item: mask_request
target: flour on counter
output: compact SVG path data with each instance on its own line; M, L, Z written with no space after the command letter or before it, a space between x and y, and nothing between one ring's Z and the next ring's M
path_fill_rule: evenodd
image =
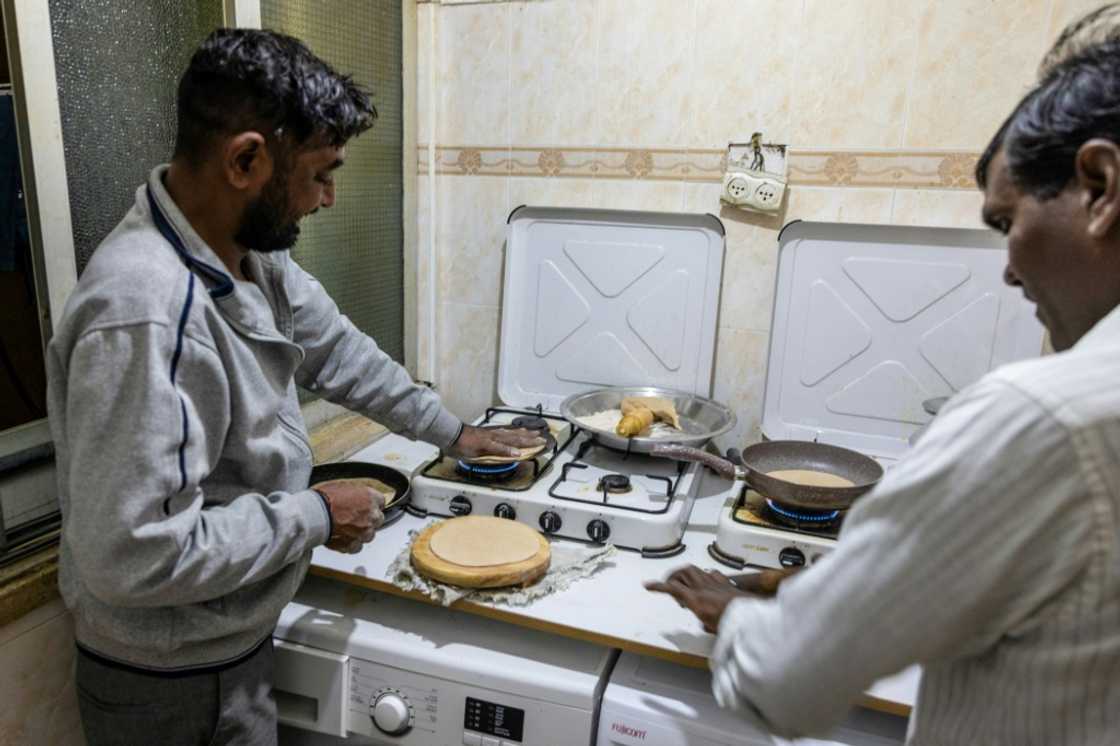
M623 415L619 408L605 410L586 416L576 418L579 423L595 430L614 432ZM661 438L668 438L680 436L681 432L662 422L656 420L651 426L641 433L639 437L656 439Z

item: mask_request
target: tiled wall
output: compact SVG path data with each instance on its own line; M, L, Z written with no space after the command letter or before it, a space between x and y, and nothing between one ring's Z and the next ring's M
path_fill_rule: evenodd
M59 599L5 626L0 628L0 713L0 746L82 746L85 742L81 729L73 676L73 666L75 650L72 620Z
M779 227L793 219L978 227L980 199L970 176L978 153L1029 83L1044 50L1067 20L1098 5L1097 0L948 0L918 3L885 0L538 0L465 4L422 2L418 18L418 132L421 371L435 376L447 400L460 416L473 417L494 399L505 218L512 208L525 203L718 213L728 230L714 396L737 409L741 424L727 444L757 437ZM729 141L742 141L760 129L770 141L790 144L790 191L783 215L770 219L719 206L720 160ZM428 270L436 277L435 293L428 293Z

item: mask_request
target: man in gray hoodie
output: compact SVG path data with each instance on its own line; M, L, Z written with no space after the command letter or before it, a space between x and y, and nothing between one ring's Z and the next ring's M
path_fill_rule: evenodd
M356 553L381 524L380 503L372 491L362 487L307 488L312 459L295 385L461 456L510 454L541 441L526 431L484 430L465 425L343 316L319 284L289 258L303 217L334 203L333 172L343 165L347 141L370 127L376 114L367 95L292 38L264 30L217 30L197 50L179 84L177 141L172 163L154 169L128 214L98 248L70 298L48 351L50 421L57 451L63 527L59 585L75 620L78 647L77 684L83 726L90 744L269 744L276 740L276 711L270 693L271 631L304 577L314 546Z

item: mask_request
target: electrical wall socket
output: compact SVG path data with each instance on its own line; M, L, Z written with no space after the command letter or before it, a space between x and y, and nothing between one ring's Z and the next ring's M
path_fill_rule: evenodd
M721 199L729 204L761 212L771 213L779 211L782 201L786 184L784 180L771 174L747 170L728 170L724 175Z

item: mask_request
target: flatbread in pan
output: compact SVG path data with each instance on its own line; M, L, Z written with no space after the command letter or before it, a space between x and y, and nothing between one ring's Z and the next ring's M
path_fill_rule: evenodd
M382 508L389 507L397 498L397 491L391 486L377 479L368 477L358 477L356 478L344 478L328 480L311 485L312 488L321 487L334 484L346 484L346 483L365 486L370 488L382 497Z
M813 486L837 488L851 487L855 485L853 481L839 475L824 471L808 469L784 469L767 472L767 476L801 486Z
M514 456L487 456L465 459L462 460L466 463L484 465L497 465L515 463L528 460L540 454L550 445L546 443L539 446L518 449L518 455Z

